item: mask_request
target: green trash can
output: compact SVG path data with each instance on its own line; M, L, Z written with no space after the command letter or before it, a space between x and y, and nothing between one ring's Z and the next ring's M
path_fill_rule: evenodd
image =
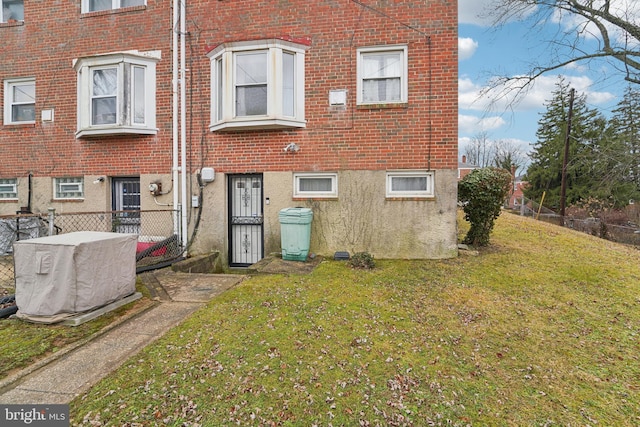
M311 228L313 213L311 209L297 207L295 208L288 208L282 209L279 213L279 219L281 226L281 236L282 258L285 260L302 261L306 261L309 252Z

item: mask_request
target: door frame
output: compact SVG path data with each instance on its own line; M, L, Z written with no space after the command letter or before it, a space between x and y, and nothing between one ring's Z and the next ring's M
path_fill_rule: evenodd
M228 250L228 263L230 267L247 267L264 258L264 204L263 200L264 188L264 178L262 173L248 173L244 174L227 174L227 189L228 193L227 206L228 240L227 238ZM233 186L236 181L236 179L245 178L258 179L260 184L260 196L256 202L259 203L255 206L258 210L259 216L239 218L234 217L234 190ZM243 226L259 226L259 246L257 255L258 259L253 262L242 262L234 259L234 240L235 232L234 227Z

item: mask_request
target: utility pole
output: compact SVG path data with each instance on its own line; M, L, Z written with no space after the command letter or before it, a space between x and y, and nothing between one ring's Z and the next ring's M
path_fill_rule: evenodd
M572 120L573 108L575 89L571 88L570 93L570 98L568 114L567 125L562 169L561 180L560 210L560 214L562 219L562 226L564 226L565 209L566 201L566 183L567 167L569 154L569 150L571 127Z

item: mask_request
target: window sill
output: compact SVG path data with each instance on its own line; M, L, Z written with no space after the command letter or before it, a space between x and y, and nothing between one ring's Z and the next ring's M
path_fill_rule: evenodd
M157 128L148 128L126 127L105 127L99 128L84 129L76 132L76 139L108 136L127 135L155 135L159 132Z
M110 9L98 11L88 12L84 12L81 14L81 18L88 18L100 16L117 14L137 11L141 11L146 10L147 5L141 5L137 6L133 6L114 9Z
M236 131L259 130L288 129L295 128L306 128L306 121L293 119L281 118L270 118L240 119L216 123L209 126L211 132L222 131Z
M18 203L19 201L19 199L15 198L16 199L3 198L1 200L0 198L0 203Z
M307 197L303 196L294 196L293 198L292 196L292 201L337 201L339 200L337 196L323 197L315 197L311 196Z
M84 202L85 199L84 198L80 199L67 199L63 198L59 199L55 198L50 201L52 202L56 202L56 203L60 202L65 203L79 203Z
M12 20L10 20L6 22L0 22L0 28L4 28L15 27L23 26L25 25L24 21Z
M396 109L407 109L409 105L407 102L400 102L398 103L391 103L369 104L358 104L357 107L358 110L373 110Z
M6 128L20 128L31 127L35 127L35 121L31 121L33 122L21 122L7 123L3 125Z
M433 196L400 196L402 197L394 196L387 196L386 195L385 200L390 201L435 201L437 197Z

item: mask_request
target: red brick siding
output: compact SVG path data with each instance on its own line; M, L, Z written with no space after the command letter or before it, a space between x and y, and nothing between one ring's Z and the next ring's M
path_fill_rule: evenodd
M0 80L19 77L36 77L36 125L0 126L0 149L3 159L0 165L0 177L26 176L30 171L36 176L56 176L89 174L134 175L141 173L166 173L171 167L171 85L171 13L170 2L149 0L146 8L130 8L114 13L81 14L79 1L25 2L25 22L21 27L0 28L0 38L4 41L0 46ZM135 49L142 51L162 50L162 59L157 65L157 122L161 131L156 136L76 139L77 119L77 80L72 60L76 58L117 51ZM42 109L54 109L54 123L43 123L40 116Z
M380 14L353 1L214 1L194 0L187 3L188 38L187 109L190 172L204 165L214 167L221 172L419 168L456 169L457 163L457 2L433 0L420 1L361 0ZM128 175L147 173L169 173L171 166L171 0L148 0L147 8L134 8L118 13L81 14L79 0L71 2L25 2L25 25L0 27L0 79L30 76L36 77L36 125L0 127L0 177L26 176L30 171L36 176L53 176L91 174ZM303 129L222 133L208 131L210 115L210 61L205 55L210 48L223 42L288 36L310 39L310 46L306 56L306 111L307 127ZM157 135L149 136L76 139L76 76L71 59L133 48L141 51L162 50L162 58L157 65ZM356 48L384 44L404 44L408 46L409 72L409 102L397 108L362 108L356 106ZM345 111L333 111L328 104L329 90L348 88L348 105ZM40 122L41 109L55 109L55 122ZM294 141L302 148L297 154L284 154L283 147Z

